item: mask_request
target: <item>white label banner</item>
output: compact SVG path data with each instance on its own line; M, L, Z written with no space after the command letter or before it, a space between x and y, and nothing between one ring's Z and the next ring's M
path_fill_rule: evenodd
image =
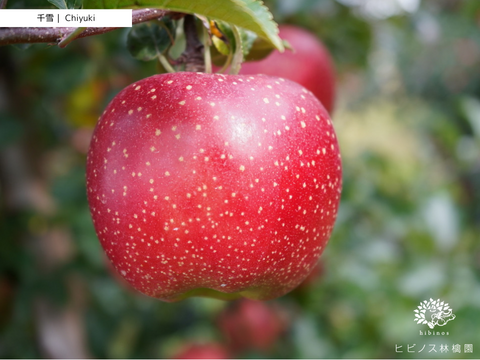
M75 9L70 10L66 9L0 9L0 27L132 27L132 9L115 9L111 10L103 9L97 9L93 10L83 9L79 10Z

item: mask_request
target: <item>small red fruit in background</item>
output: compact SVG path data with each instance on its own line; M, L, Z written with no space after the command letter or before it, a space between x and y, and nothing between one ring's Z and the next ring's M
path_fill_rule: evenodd
M216 343L210 342L212 343L197 344L193 344L187 345L172 358L179 359L228 359L231 357L229 353L222 345Z
M293 52L287 49L282 53L276 50L271 53L268 57L259 61L249 62L242 64L240 74L263 74L285 78L296 82L308 89L320 100L330 114L331 114L334 107L335 97L335 72L333 63L330 55L327 49L315 35L301 28L290 25L279 25L279 34L282 39L287 40L294 49Z
M87 158L87 195L96 232L107 255L117 270L134 288L147 295L166 301L176 301L192 296L207 296L224 299L243 297L264 300L279 297L296 287L309 273L322 253L332 231L337 212L341 188L341 161L336 136L328 113L311 92L291 81L261 75L245 76L192 73L154 75L126 87L109 104L95 128Z
M254 350L266 353L270 352L275 343L285 331L287 327L287 322L278 307L273 306L273 304L245 299L235 302L220 315L218 323L221 331L227 339L229 348L236 354L251 350Z

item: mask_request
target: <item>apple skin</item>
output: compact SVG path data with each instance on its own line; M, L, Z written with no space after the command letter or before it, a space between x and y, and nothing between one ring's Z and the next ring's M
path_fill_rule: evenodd
M241 299L233 303L220 314L218 321L218 325L222 333L227 338L229 349L238 354L246 351L253 350L259 351L263 353L267 353L271 351L275 343L286 330L288 326L288 321L276 304L245 299Z
M188 345L172 358L179 359L227 359L231 358L229 352L221 345L216 343L210 342L212 343L197 344L195 343Z
M288 41L294 49L294 52L288 49L281 53L277 50L273 51L268 57L259 61L247 62L243 64L240 73L245 75L256 74L262 74L279 77L291 80L300 84L312 92L322 103L331 115L334 108L336 86L335 83L335 69L329 52L316 36L309 32L301 28L290 25L279 25L279 36L283 39Z
M205 296L227 300L243 297L261 300L273 299L290 291L305 279L323 251L332 231L337 213L341 189L341 159L335 132L327 112L312 93L292 81L262 75L252 76L209 74L184 72L151 76L126 87L110 102L95 128L87 158L87 195L95 230L102 246L117 271L135 288L146 295L166 301L177 301L192 296Z

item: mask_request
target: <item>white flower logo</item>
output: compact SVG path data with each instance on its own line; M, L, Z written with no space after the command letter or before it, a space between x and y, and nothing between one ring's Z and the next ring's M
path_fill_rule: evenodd
M440 326L444 326L448 321L455 319L456 316L453 314L448 304L440 300L441 299L434 300L430 297L430 301L425 300L414 310L415 314L415 320L419 324L427 324L432 330L436 325Z

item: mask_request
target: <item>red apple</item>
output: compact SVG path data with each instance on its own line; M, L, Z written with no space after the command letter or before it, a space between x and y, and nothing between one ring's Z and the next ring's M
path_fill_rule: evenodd
M191 344L187 346L174 356L175 359L229 359L230 355L226 349L222 345L211 342L213 343L197 344Z
M107 107L95 128L87 159L87 190L90 209L97 235L107 255L119 273L135 288L145 294L166 301L177 301L194 295L230 299L241 297L264 300L281 296L296 287L309 273L322 253L334 226L341 189L341 161L336 136L328 113L312 93L292 81L262 75L250 76L192 73L154 75L128 86L117 95Z
M287 50L282 53L276 50L263 60L243 63L240 74L263 74L285 78L297 82L312 92L322 103L330 114L334 108L335 96L335 72L333 63L330 54L326 48L315 35L299 27L288 25L280 25L280 38L288 41L294 49L294 52Z
M286 330L286 323L278 308L269 303L262 302L245 299L235 302L222 313L219 318L219 327L228 340L229 347L233 352L238 353L250 350L257 350L266 353L270 351L283 332Z

